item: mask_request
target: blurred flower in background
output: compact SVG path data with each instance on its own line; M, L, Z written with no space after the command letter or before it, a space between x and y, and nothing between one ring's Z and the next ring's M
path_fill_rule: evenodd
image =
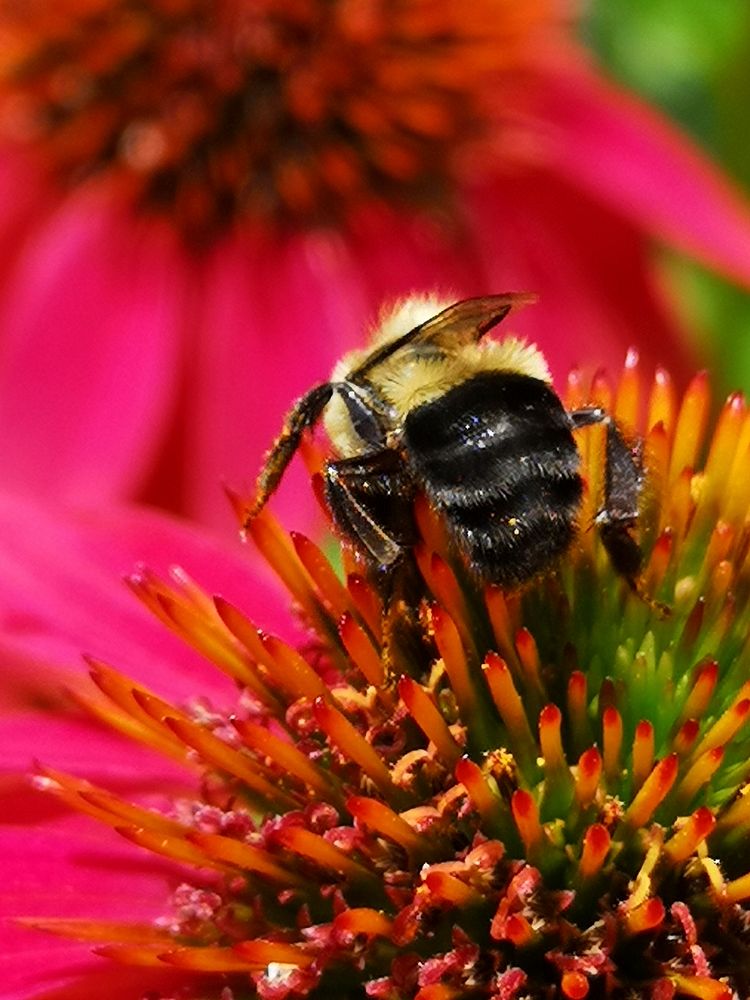
M584 37L611 74L622 83L664 109L669 116L687 129L745 190L750 189L750 157L746 134L746 109L750 94L750 77L746 69L750 60L750 7L741 1L719 4L704 0L688 6L677 0L591 0L582 23ZM682 258L668 261L674 299L701 340L700 349L726 390L750 388L750 302L743 292L714 273L704 271Z
M679 377L690 350L661 294L652 258L653 241L668 242L744 284L750 283L750 223L746 212L709 165L667 123L601 80L574 43L565 5L551 0L480 0L469 8L436 0L260 0L251 4L227 0L59 0L0 0L0 331L0 443L4 485L85 503L134 494L212 522L221 518L220 478L240 486L250 481L290 399L323 375L386 298L429 286L464 295L523 288L541 292L541 304L518 322L518 330L541 343L558 375L573 361L620 363L626 344L636 342L648 362L669 361Z

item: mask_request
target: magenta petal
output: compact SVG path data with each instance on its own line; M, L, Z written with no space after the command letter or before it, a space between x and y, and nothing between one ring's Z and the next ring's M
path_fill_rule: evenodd
M226 241L217 247L205 279L203 325L190 393L188 444L195 471L187 484L190 511L228 527L229 517L216 486L222 479L241 492L252 490L263 455L281 428L283 418L295 398L316 382L326 379L339 355L361 340L361 323L368 310L360 285L343 245L336 239L310 233L284 241ZM308 478L295 465L279 494L277 510L296 528L308 523L314 512Z
M98 501L134 490L152 459L172 407L179 378L179 342L186 277L173 241L167 232L154 225L137 224L97 193L81 190L25 242L18 263L2 290L0 372L0 453L3 457L3 485L83 502Z
M557 379L563 379L571 367L581 365L619 371L629 344L637 344L645 367L668 364L678 380L690 369L687 346L669 319L669 314L647 267L647 255L643 235L628 222L600 202L560 178L542 171L504 179L472 193L472 224L489 287L539 290L539 302L508 318L506 328L524 335L541 346Z
M634 222L638 220L652 235L671 242L742 283L750 283L750 210L691 143L663 118L638 101L584 69L567 68L539 80L537 114L550 125L542 137L542 155L550 167L576 184L587 188Z
M135 796L147 794L167 795L167 790L193 788L194 782L191 772L159 754L124 737L91 719L67 716L61 712L53 714L26 713L0 718L0 774L27 776L35 760L69 773L86 776L87 780L100 784L122 795ZM5 815L5 822L19 823L18 816ZM53 802L52 797L43 800Z
M47 182L34 161L21 150L13 146L0 145L0 288L23 250L23 244L40 219L53 210L57 195L55 188Z
M70 942L50 941L48 935L39 935L35 946L28 945L23 953L12 952L4 957L0 956L0 976L3 982L3 1000L88 1000L105 997L109 1000L133 1000L137 998L190 996L184 991L190 984L190 977L168 970L117 967L78 946L80 958L74 956ZM22 932L28 939L28 933L13 928L3 932L3 943L11 942Z
M449 300L498 290L486 286L480 258L477 253L472 231L458 226L442 225L426 218L402 216L385 213L358 227L351 240L352 253L363 276L369 298L376 312L382 304L413 293L438 291Z
M0 849L4 861L3 878L0 888L0 917L43 916L137 921L152 920L164 913L172 890L184 875L177 867L153 855L139 850L108 827L102 826L84 816L71 815L33 828L0 824Z
M26 676L25 682L45 697L47 687L66 673L80 674L84 667L80 654L86 652L103 659L167 697L182 701L197 693L233 698L232 684L148 614L121 580L140 561L164 575L175 562L185 567L200 585L242 606L269 630L289 635L292 628L277 583L256 556L238 542L222 544L203 531L151 511L119 507L73 516L10 494L0 492L0 533L5 541L0 552L0 612L4 647L15 650L20 663L36 669L36 676ZM49 681L50 668L56 672Z
M180 870L134 848L109 829L101 827L85 818L76 816L41 826L16 828L0 825L0 855L3 859L3 874L0 884L0 920L1 924L0 973L2 997L23 1000L45 997L77 1000L99 995L88 991L105 971L109 977L108 997L142 996L147 984L154 985L154 976L140 969L133 975L112 967L91 953L91 945L62 939L15 925L13 919L21 916L87 918L149 923L165 912L170 892L179 883ZM140 983L139 991L127 994L122 985ZM172 974L166 981L176 981Z

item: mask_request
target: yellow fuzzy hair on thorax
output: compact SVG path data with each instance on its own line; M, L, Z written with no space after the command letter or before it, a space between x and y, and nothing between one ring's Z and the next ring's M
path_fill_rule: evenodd
M388 429L397 433L406 415L415 408L439 398L450 390L478 373L492 371L510 371L549 382L550 374L544 357L537 347L514 337L507 337L500 341L488 339L469 345L458 345L455 352L443 347L435 351L417 340L401 348L367 373L367 381L395 413L395 425ZM336 366L331 377L332 382L342 382L366 361L373 351L394 340L442 311L451 302L433 297L408 299L382 317L369 347L351 352L343 357ZM324 416L326 431L339 456L348 457L362 453L363 443L355 433L345 405L339 396L334 395L327 407Z

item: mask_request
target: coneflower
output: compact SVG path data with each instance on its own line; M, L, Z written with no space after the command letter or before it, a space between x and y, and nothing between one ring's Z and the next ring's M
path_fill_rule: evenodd
M521 320L521 332L540 344L558 376L589 356L612 368L634 338L647 362L668 361L677 380L693 367L680 325L657 292L651 246L657 241L686 251L746 285L750 284L750 217L741 199L669 124L607 83L576 44L571 5L560 0L474 0L469 9L448 0L252 0L0 0L0 442L6 487L89 504L136 495L228 527L216 481L240 482L258 463L287 403L357 341L362 323L382 302L430 285L465 296L508 287L544 289L542 306ZM293 503L284 510L304 524Z
M237 703L227 710L200 700L177 706L103 661L91 660L92 689L75 688L75 702L117 731L187 766L193 789L158 810L43 763L35 785L182 870L172 896L148 921L25 916L25 925L88 943L96 953L145 978L174 971L179 996L228 1000L315 997L445 1000L462 997L501 1000L647 1000L743 998L750 994L750 856L748 616L750 414L741 395L730 397L712 426L707 376L698 374L679 401L665 370L646 385L632 352L616 386L598 376L590 386L571 375L565 394L570 407L595 401L642 435L650 480L642 521L645 601L636 597L613 571L592 525L603 474L601 428L579 434L587 490L578 539L557 570L516 593L476 585L446 545L443 527L424 500L416 504L421 539L413 552L423 580L412 618L420 623L418 644L383 647L384 608L377 588L347 552L341 576L310 538L284 532L267 510L251 525L252 540L286 586L310 636L302 649L263 631L233 601L208 595L182 571L163 579L143 568L129 578L130 586L157 618L236 683ZM65 997L90 995L83 980L69 985ZM320 458L313 444L305 450L313 472ZM172 996L153 985L149 997Z

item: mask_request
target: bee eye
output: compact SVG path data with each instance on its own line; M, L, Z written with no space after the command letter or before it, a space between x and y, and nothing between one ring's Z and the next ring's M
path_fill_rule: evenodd
M386 437L386 429L383 425L383 418L375 408L372 401L366 391L359 387L346 382L336 384L336 391L343 400L345 405L355 433L364 443L373 448L379 448L385 445Z

